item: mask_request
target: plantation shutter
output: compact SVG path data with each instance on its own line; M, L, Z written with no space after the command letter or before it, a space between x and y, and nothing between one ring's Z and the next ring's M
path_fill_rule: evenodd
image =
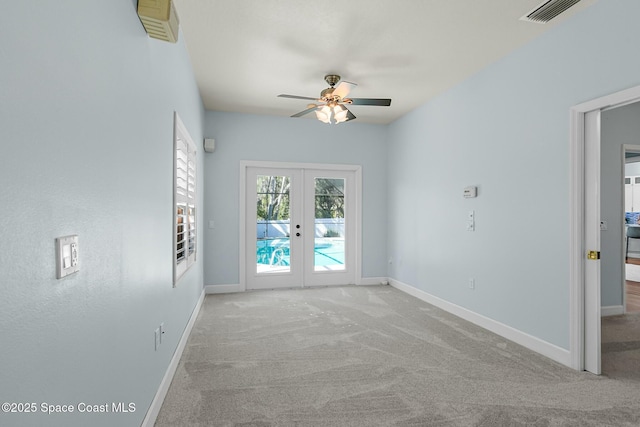
M188 248L188 257L190 258L189 263L195 261L196 245L196 163L197 165L195 147L188 147L187 180L187 196Z
M174 242L174 285L189 267L194 263L196 258L197 239L196 213L197 207L197 195L196 191L197 173L196 169L197 161L195 145L176 113L175 120L174 148L175 166L174 198L175 206L174 215L175 219Z

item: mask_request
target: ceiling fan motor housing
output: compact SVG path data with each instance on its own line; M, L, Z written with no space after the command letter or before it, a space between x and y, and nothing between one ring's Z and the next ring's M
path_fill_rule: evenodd
M320 98L327 102L333 99L333 94L335 87L334 87L340 80L341 77L338 75L334 75L330 74L325 76L325 80L331 87L324 89L321 93Z
M325 76L325 81L332 87L333 87L337 84L341 77L338 75L334 75L330 74Z
M334 88L332 87L325 89L321 92L320 98L323 99L328 99L332 98L332 95L334 91Z

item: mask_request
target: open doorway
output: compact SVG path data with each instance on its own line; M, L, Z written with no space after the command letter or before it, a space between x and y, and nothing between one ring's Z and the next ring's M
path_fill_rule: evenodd
M625 313L640 313L640 145L624 145L624 166L624 216L625 222L624 245L625 249L624 264L623 294L622 305Z
M640 377L637 361L640 356L640 305L635 305L640 297L640 281L640 102L602 109L600 132L600 172L601 268L601 297L602 307L601 330L601 373L611 378L627 379Z
M612 265L618 270L619 280L610 281L617 287L617 305L621 305L623 276L622 272L624 251L622 241L624 222L620 211L624 210L621 183L624 176L621 166L621 144L617 146L614 156L615 172L613 191L619 192L618 202L612 204L614 215L609 218L601 218L601 204L610 205L601 198L601 179L601 117L606 110L617 109L640 101L640 86L631 88L576 105L570 109L571 125L570 131L571 173L570 197L571 217L570 275L571 289L571 305L570 344L571 366L600 375L602 354L601 339L601 314L603 306L601 280L602 259L609 257L620 257ZM619 243L608 250L602 246L602 237L606 236L619 236ZM638 143L639 130L633 140L625 143ZM639 116L632 119L640 125ZM607 232L610 226L613 233Z

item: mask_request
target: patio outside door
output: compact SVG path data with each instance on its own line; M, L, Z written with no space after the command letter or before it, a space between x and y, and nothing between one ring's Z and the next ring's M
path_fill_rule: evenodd
M355 171L291 168L247 167L246 172L245 188L246 204L246 240L245 245L246 289L262 289L349 284L355 283Z

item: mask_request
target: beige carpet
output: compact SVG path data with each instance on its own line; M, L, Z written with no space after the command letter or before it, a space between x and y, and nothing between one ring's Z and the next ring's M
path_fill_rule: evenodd
M625 315L604 317L602 320L602 369L604 374L611 378L615 378L627 381L637 381L640 385L640 313L630 313Z
M348 287L256 292L241 294L207 296L157 421L156 426L568 426L640 426L640 379L617 374L630 367L623 361L607 365L609 376L598 376L569 369L388 286L373 287ZM635 344L618 345L608 339L604 356L632 351Z

